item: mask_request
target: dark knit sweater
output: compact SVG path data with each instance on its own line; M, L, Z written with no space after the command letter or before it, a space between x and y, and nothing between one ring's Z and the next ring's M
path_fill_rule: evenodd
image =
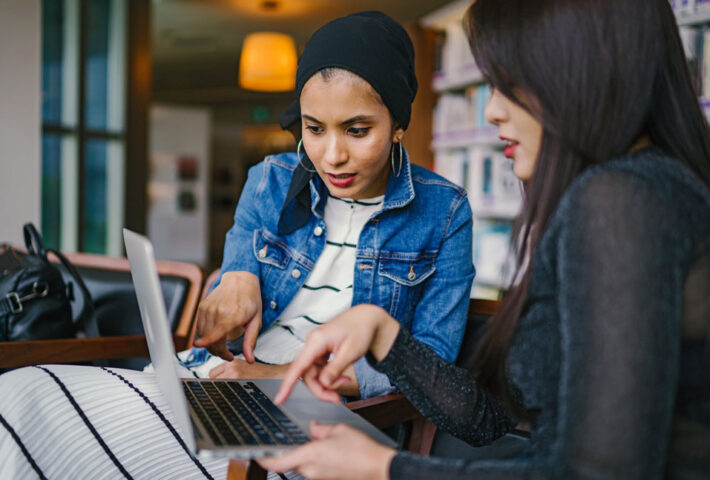
M531 442L527 454L512 460L467 461L427 458L398 452L389 470L394 479L521 478L710 478L710 253L710 192L688 169L651 147L587 170L570 186L550 220L533 259L529 296L507 359L510 381L520 390L522 406L533 417ZM388 356L375 367L386 374L419 410L442 429L474 445L487 444L510 429L511 423L501 405L476 386L465 371L444 362L402 328Z

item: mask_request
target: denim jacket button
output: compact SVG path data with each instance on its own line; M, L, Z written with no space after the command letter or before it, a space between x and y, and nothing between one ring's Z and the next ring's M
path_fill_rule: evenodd
M411 281L413 281L415 280L417 276L416 275L413 271L410 271L407 278Z
M314 235L318 237L322 235L323 231L323 228L320 226L316 226L314 230Z
M272 310L276 310L278 306L276 301L272 300L269 305Z
M291 276L295 279L296 279L300 278L301 274L300 270L296 269L293 269L291 273Z
M265 247L260 250L259 250L258 254L260 258L265 258L267 254L267 250L266 247Z

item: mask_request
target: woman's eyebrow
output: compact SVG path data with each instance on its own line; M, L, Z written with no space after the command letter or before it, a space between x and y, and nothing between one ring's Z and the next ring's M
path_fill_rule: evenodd
M306 119L312 122L322 124L322 122L317 119L316 118L306 114L302 114L302 119Z
M340 123L344 126L362 122L365 123L371 123L373 122L375 117L374 116L366 115L358 115L356 116L351 118Z
M366 123L370 123L374 122L375 116L369 115L357 115L350 118L340 123L340 125L345 126L361 122ZM314 123L322 124L324 123L317 119L316 118L306 114L302 114L302 118L310 121Z

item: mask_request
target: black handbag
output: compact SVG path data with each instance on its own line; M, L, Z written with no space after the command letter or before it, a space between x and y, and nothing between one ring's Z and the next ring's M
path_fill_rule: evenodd
M22 252L8 245L0 245L0 341L14 341L71 338L81 335L86 336L98 336L93 303L89 292L78 271L59 251L44 248L40 235L32 223L26 223L23 228L24 237L27 253ZM71 303L74 298L74 283L78 288L79 293L83 299L81 312L73 319ZM74 282L65 283L59 268L48 260L47 256L50 252L58 258Z

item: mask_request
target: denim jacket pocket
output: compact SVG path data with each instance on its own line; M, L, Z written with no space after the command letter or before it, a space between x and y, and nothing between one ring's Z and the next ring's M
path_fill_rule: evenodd
M393 257L381 257L378 270L378 274L388 278L404 286L411 287L418 285L435 272L434 259L434 255L412 255L409 259L407 255Z
M282 270L285 269L290 259L287 247L274 235L262 228L254 231L253 240L253 253L260 264L267 264L273 266Z
M380 304L384 306L389 304L389 314L401 322L405 327L409 328L413 309L421 296L422 290L425 280L433 275L436 270L433 255L411 254L413 255L400 254L388 256L386 254L380 257L378 268Z

